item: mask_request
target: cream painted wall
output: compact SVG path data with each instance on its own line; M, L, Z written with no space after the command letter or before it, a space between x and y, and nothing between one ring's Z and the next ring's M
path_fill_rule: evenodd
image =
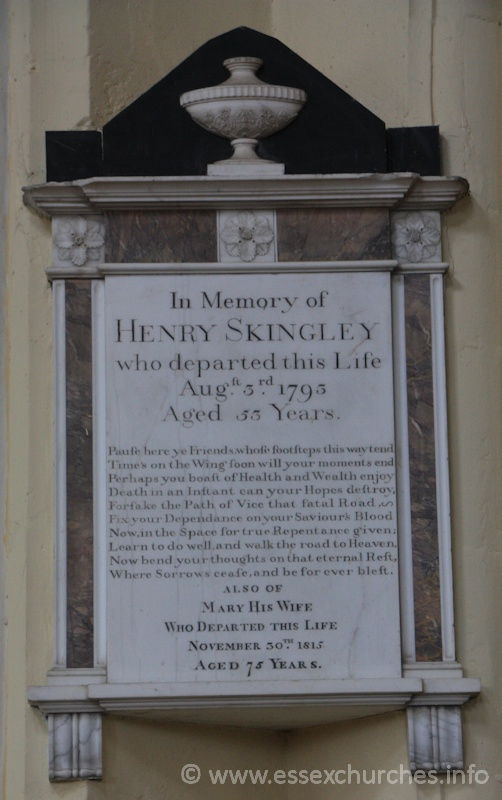
M264 33L270 33L270 0L220 0L216 3L205 0L169 0L165 2L144 2L140 0L90 0L91 106L93 125L100 126L149 88L205 42L227 30L242 26L252 27Z
M52 410L52 336L51 293L43 272L51 253L49 223L29 213L22 203L21 186L44 179L44 129L71 127L88 113L89 99L86 32L87 4L78 0L64 2L13 0L6 4L9 22L10 66L9 78L10 130L7 241L7 390L8 452L7 511L5 545L7 556L7 635L5 705L6 731L3 798L20 798L71 797L77 800L87 797L86 785L50 787L47 781L47 738L45 722L26 705L26 685L42 680L52 656Z
M251 782L241 786L212 785L207 776L208 769L224 769L278 770L285 767L287 735L263 731L248 731L232 728L205 728L191 725L152 723L139 720L119 720L108 718L104 730L107 776L105 781L90 786L89 800L105 800L116 797L122 800L157 800L163 798L216 800L235 797L245 800L255 797L257 789ZM199 784L192 786L183 784L180 778L181 769L186 763L199 765L203 776ZM272 788L267 785L261 791L262 795L279 800L287 800L287 786L276 786ZM127 776L123 773L127 763Z
M8 285L7 392L8 431L7 552L6 746L3 785L4 800L89 799L152 800L168 796L183 798L247 796L345 798L498 798L502 779L500 720L502 714L500 617L501 605L500 491L498 486L500 470L500 202L500 2L492 0L218 0L3 0L9 14L10 83L10 143L7 234ZM464 711L466 760L500 777L481 787L340 787L318 786L210 787L208 780L193 787L182 784L177 774L183 763L200 761L201 766L282 769L393 768L407 761L404 714L397 714L296 733L289 738L275 734L107 719L104 733L105 782L49 785L46 775L47 724L26 704L26 685L43 682L51 661L52 615L51 343L51 295L43 272L50 259L49 225L21 206L21 185L44 180L44 130L99 126L210 38L239 25L246 25L276 36L391 125L440 124L444 147L444 172L466 175L471 184L471 197L446 216L446 255L452 263L446 294L454 558L459 658L469 676L481 676L484 695Z
M460 172L468 178L472 190L469 200L448 215L446 231L447 256L452 266L448 281L446 299L450 393L450 451L452 482L452 501L458 654L469 675L480 675L484 693L466 714L465 745L469 760L500 776L493 795L501 790L502 748L495 721L501 714L501 682L502 642L500 632L502 554L500 532L500 377L497 373L500 348L500 107L493 99L500 95L500 18L497 26L498 3L465 2L466 14L452 21L447 2L438 3L433 84L435 116L445 139L445 170Z
M4 541L5 537L6 482L7 466L6 433L6 401L5 384L6 366L5 362L6 302L6 262L7 258L6 235L7 208L8 166L8 114L9 110L8 95L9 42L7 9L6 4L0 4L0 377L0 507L1 511L0 524L0 764L4 763L4 736L5 724L4 720L5 706L4 700L6 623L5 598L6 557Z

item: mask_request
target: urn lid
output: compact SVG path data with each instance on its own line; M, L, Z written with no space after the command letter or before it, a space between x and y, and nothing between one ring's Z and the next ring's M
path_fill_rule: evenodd
M229 78L221 84L189 91L182 94L180 98L180 104L184 107L202 101L232 98L272 98L276 100L295 101L303 105L307 99L306 93L300 89L278 85L271 85L260 80L256 74L263 64L262 59L254 57L235 57L224 60L223 64L231 73Z

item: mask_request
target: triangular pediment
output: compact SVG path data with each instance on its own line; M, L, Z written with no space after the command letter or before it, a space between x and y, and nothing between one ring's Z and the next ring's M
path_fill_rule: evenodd
M433 127L386 130L384 122L277 39L245 27L240 27L211 39L105 125L102 134L96 131L51 132L47 134L48 180L69 180L94 176L187 175L205 175L208 164L229 157L232 151L228 140L207 132L195 124L179 102L180 95L189 90L219 84L229 76L222 61L235 56L252 56L261 58L264 62L258 76L266 82L304 89L309 99L294 123L260 142L258 152L261 157L284 163L286 174L384 173L390 171L416 171L425 174L439 174L438 129Z

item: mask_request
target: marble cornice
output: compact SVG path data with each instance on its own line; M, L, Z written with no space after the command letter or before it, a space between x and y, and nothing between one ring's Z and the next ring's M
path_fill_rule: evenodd
M425 176L418 179L407 194L394 210L410 211L415 210L430 210L443 211L452 207L469 193L469 182L464 178L456 176L449 177L445 176Z
M253 696L251 686L240 685L234 696L197 695L198 689L192 685L179 694L172 684L120 684L94 683L75 685L58 682L48 686L32 686L29 691L29 702L45 714L105 712L112 713L134 713L143 716L153 715L180 720L191 720L196 715L220 713L230 724L247 726L257 724L280 728L299 727L312 722L325 723L361 716L363 707L376 714L398 709L427 705L462 705L478 694L480 689L478 679L421 677L416 676L399 678L330 681L326 691L322 694L291 694L291 685L286 683L278 695L275 686L266 686L263 694ZM281 709L285 716L277 718Z
M305 175L288 175L276 177L217 177L213 176L135 177L113 177L95 178L65 183L50 183L24 187L24 201L27 206L44 216L94 214L119 210L151 210L185 208L275 208L314 207L319 208L380 207L394 210L428 209L441 211L450 208L469 192L467 180L457 177L422 177L413 173L371 174Z

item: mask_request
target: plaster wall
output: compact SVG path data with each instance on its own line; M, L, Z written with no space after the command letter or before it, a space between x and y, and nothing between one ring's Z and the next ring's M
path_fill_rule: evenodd
M6 229L7 207L8 137L8 43L6 5L0 5L0 374L2 378L0 382L0 507L1 511L0 524L0 721L0 765L4 761L4 689L5 676L4 665L6 629L5 604L5 552L4 548L6 496L6 415L5 392L5 347L6 305L5 291L6 275Z
M264 33L271 33L271 0L222 0L216 5L206 0L170 0L166 3L137 0L90 0L89 32L92 125L101 126L164 76L209 39L240 26L251 27ZM134 69L132 69L130 56L134 54Z
M501 588L500 505L498 479L500 468L500 269L499 169L501 8L497 0L283 0L190 0L3 0L8 17L10 115L6 238L7 284L7 361L8 469L6 535L8 625L5 667L5 744L3 795L8 800L97 799L146 800L167 796L181 798L249 796L365 798L498 798L502 779L500 720L502 714L500 618ZM26 703L26 685L43 683L52 658L52 480L51 295L43 272L50 259L49 225L21 205L21 185L44 181L44 131L100 126L211 37L243 24L277 37L392 126L439 124L443 138L444 173L463 174L471 183L471 196L446 216L445 256L452 264L446 287L446 304L453 527L458 653L467 675L482 678L483 696L464 710L465 762L487 770L492 777L485 786L278 786L211 786L207 777L194 787L181 783L178 770L186 763L199 763L201 768L298 769L393 769L407 763L405 716L396 714L290 734L214 729L107 718L104 727L104 783L49 785L46 775L47 724Z

